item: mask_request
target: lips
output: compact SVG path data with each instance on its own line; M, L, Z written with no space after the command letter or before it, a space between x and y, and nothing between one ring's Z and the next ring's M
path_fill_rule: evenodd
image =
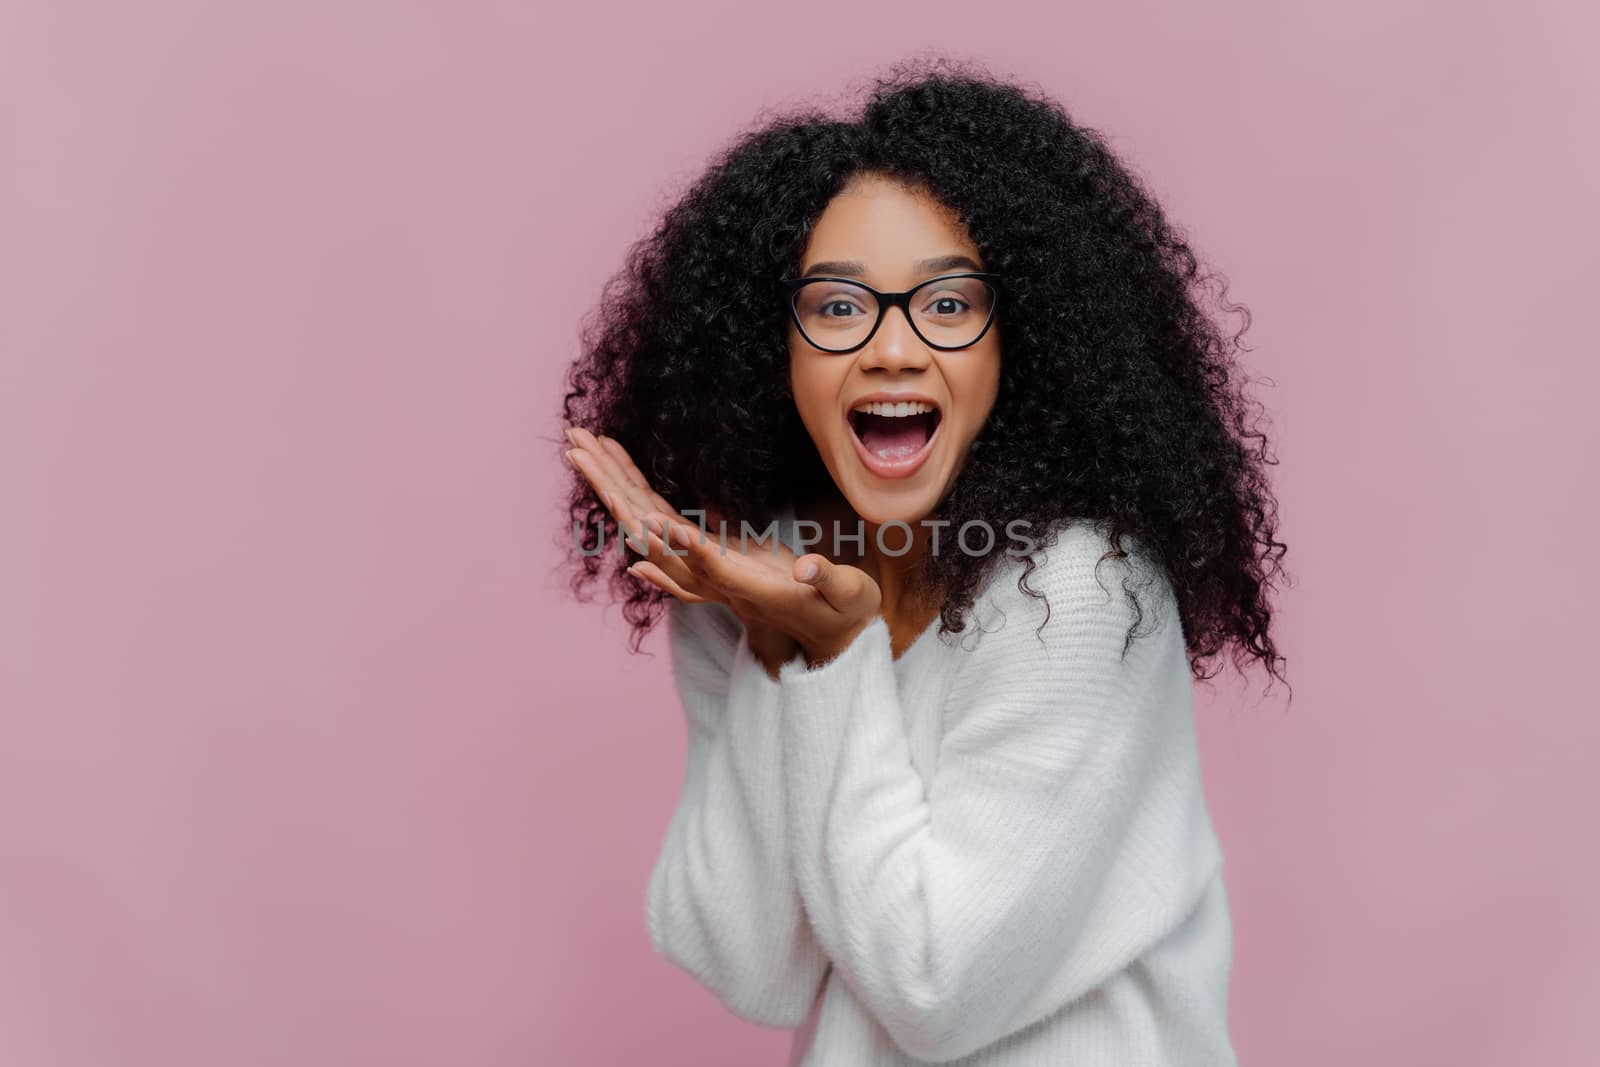
M860 400L845 416L858 457L870 472L886 478L905 478L915 473L929 457L942 420L942 410L925 398L906 398L883 394ZM889 414L897 401L902 411L908 406L932 407L929 411ZM878 401L875 411L859 410L870 401Z

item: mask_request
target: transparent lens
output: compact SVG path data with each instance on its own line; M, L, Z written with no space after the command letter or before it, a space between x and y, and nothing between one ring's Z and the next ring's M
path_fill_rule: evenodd
M918 330L926 340L938 346L957 347L973 343L984 329L993 307L993 293L986 281L975 278L953 278L938 280L916 291L911 297L912 317Z
M871 330L878 317L878 302L869 290L847 282L817 280L804 285L795 295L795 312L801 328L810 342L821 348L832 350L848 349L860 343Z
M994 307L994 290L983 278L938 278L918 288L910 298L911 318L922 339L939 346L955 348L973 344L983 332ZM862 343L878 320L879 305L872 291L847 281L815 280L801 287L794 296L795 315L808 341L820 348L832 351L848 350Z

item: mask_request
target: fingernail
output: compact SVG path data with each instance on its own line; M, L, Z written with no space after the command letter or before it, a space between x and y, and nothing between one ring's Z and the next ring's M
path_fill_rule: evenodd
M572 428L565 429L565 435L569 441L571 443L576 446L578 443L575 432Z
M805 581L809 581L816 577L819 568L815 562L808 562L802 565L800 572L800 578Z

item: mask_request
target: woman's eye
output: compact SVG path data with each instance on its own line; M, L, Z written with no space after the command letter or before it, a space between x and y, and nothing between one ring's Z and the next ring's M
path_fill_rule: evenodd
M845 300L836 300L827 302L823 306L824 317L851 317L848 313L834 314L829 314L829 309L842 309L856 310L855 305Z
M946 296L938 298L930 303L929 309L937 315L946 316L958 314L968 309L969 305L962 299L952 296Z

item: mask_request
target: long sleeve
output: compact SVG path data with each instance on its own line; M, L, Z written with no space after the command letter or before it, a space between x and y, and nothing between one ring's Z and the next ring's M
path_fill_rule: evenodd
M649 882L646 908L651 940L657 951L706 987L733 1013L752 1023L793 1029L804 1021L829 966L807 923L790 866L781 772L778 688L748 647L740 621L722 605L671 603L668 624L674 675L687 723L686 769L682 791Z
M886 625L878 618L839 656L815 669L793 661L780 672L789 819L796 877L817 938L843 982L904 1051L922 1061L958 1059L1028 1027L1093 989L1177 926L1199 897L1217 859L1201 836L1182 752L1192 706L1183 637L1170 585L1139 551L1095 567L1107 541L1070 526L1028 583L1047 597L1049 611L998 581L1004 626L982 635L946 714L936 769L926 784L911 762ZM1114 577L1139 571L1143 625L1124 657L1122 647L1136 616Z

